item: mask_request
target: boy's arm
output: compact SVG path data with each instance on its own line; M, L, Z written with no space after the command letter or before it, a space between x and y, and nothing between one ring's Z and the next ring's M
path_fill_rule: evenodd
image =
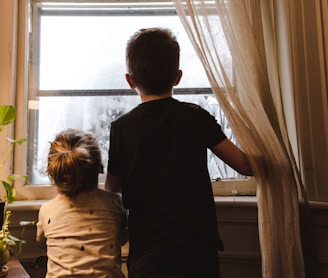
M124 208L123 210L124 210L123 216L122 227L121 241L121 245L122 245L126 244L129 238L128 225L127 226L128 220L127 212Z
M119 177L111 175L112 174L108 173L107 174L105 182L105 190L110 191L116 193L121 193L121 180ZM121 232L122 230L121 237L121 245L123 245L127 242L129 237L127 223L127 211L124 207L122 203L121 194L117 194L119 195L119 200L120 206L122 210L122 221Z
M249 176L253 176L253 171L251 167L250 163L245 153L241 150L233 143L228 139L226 139L211 148L212 152L227 164L238 172L243 175Z
M107 173L105 184L105 189L109 191L116 192L122 193L121 186L121 179L119 177L111 175L110 173Z

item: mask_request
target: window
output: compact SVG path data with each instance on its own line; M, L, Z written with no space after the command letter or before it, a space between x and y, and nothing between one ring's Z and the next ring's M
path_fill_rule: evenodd
M29 28L30 46L28 90L28 138L28 174L31 185L49 185L50 182L46 174L47 156L50 144L56 134L62 130L71 127L93 132L98 138L102 151L104 168L107 169L110 123L122 114L127 112L141 102L139 96L129 88L124 76L126 72L125 59L125 50L126 42L133 33L141 28L156 26L170 28L176 36L181 46L181 66L183 77L180 84L174 89L174 97L180 100L197 103L214 115L228 137L233 140L230 128L212 92L204 70L171 3L158 2L112 3L104 1L85 3L70 1L69 5L60 1L46 1L34 0L31 4ZM210 175L213 180L220 178L229 179L242 177L208 151L208 163ZM231 57L227 49L227 62L231 64ZM104 182L105 174L100 176L100 182Z
M294 113L295 107L292 102L286 102L286 119L291 137L291 143L296 145L299 141L298 158L305 177L309 176L317 181L316 183L306 182L309 191L316 192L310 196L310 200L327 200L327 193L325 183L327 171L314 171L316 165L325 166L327 159L326 145L327 139L327 122L322 115L327 115L327 95L324 89L325 79L321 76L325 74L321 66L324 60L324 48L314 46L312 42L321 40L312 35L321 34L326 40L326 32L320 33L322 25L320 20L325 13L320 14L320 9L316 9L317 4L309 5L311 9L301 10L301 6L293 2L291 9L294 13L288 13L288 7L283 5L279 7L280 22L286 22L278 28L280 69L282 79L282 86L287 95L291 94L291 99L298 99L305 103L298 109L299 113ZM37 79L39 69L36 68L38 64L38 39L41 14L35 13L46 2L41 0L21 0L17 1L0 1L4 9L0 9L0 17L4 19L5 27L0 27L0 34L2 39L0 45L0 55L3 81L0 85L1 90L0 99L3 104L11 103L16 106L18 112L15 124L15 132L18 137L25 136L29 128L29 146L27 150L30 161L35 161L32 155L38 153L38 122L40 102L40 98L45 98L41 93ZM18 182L15 183L18 199L44 199L52 197L55 191L52 186L35 185L31 182L28 187ZM15 149L13 168L15 173L25 173L26 161L26 144ZM291 49L295 49L294 44L304 45L301 50L312 50L305 53L294 50L290 53ZM27 84L29 84L29 114L26 110ZM58 90L58 95L49 96L49 99L65 95L65 90ZM187 73L188 68L182 65L184 73L183 80L189 79ZM235 183L235 188L241 183L232 178L228 183ZM186 51L188 41L185 41L182 50ZM154 7L154 2L148 2L148 7ZM312 18L318 18L317 24L313 24ZM197 66L197 77L201 70L201 66ZM71 4L65 5L66 10L74 6ZM98 90L98 95L105 95L104 91ZM179 90L185 88L180 85L176 91L176 96ZM301 84L294 89L291 84ZM74 1L56 0L61 3ZM323 10L328 7L320 2ZM306 26L307 28L299 31L300 26ZM292 23L292 31L288 23L289 19ZM27 72L28 72L31 80L27 81ZM195 85L199 88L204 89L203 85ZM78 0L80 4L86 2L85 0ZM53 3L47 7L56 7ZM176 34L181 43L180 34ZM30 173L32 166L27 166ZM48 4L56 1L48 0ZM305 112L304 107L311 110ZM206 97L212 97L210 92ZM313 129L317 132L307 132ZM104 4L105 0L98 0ZM294 39L287 39L290 35ZM310 36L310 40L303 39ZM312 71L305 71L310 67ZM298 126L294 132L294 125ZM28 69L28 60L31 62ZM118 95L123 94L123 89ZM191 57L197 57L193 53ZM195 88L194 92L200 92ZM157 3L156 7L162 6ZM71 94L75 91L70 89ZM231 132L227 134L231 137Z

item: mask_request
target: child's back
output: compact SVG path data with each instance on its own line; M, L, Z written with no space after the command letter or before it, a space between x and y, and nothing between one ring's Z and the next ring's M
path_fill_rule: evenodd
M44 235L47 239L48 253L48 272L47 277L73 277L82 275L85 277L123 277L120 267L121 263L121 243L117 239L121 238L122 228L122 209L120 196L116 194L97 189L90 192L85 192L81 193L73 200L62 194L58 194L54 199L44 204L40 210L39 222L42 226Z
M213 117L206 111L196 105L179 102L173 98L173 87L179 83L182 73L179 67L180 47L175 37L169 30L157 28L138 30L128 41L126 52L127 70L126 79L132 89L136 90L143 102L129 113L112 122L111 126L108 171L106 182L106 188L122 193L124 204L129 211L129 247L128 269L130 278L177 277L194 277L219 278L219 262L217 249L223 247L218 232L215 206L207 164L207 154L208 148L230 166L243 174L253 174L246 155L225 136Z
M121 268L121 246L126 240L125 234L126 216L125 211L122 206L121 195L97 189L97 177L101 166L100 151L97 145L89 146L97 141L91 136L74 130L69 130L58 136L51 146L48 165L48 174L58 187L59 192L55 198L42 205L39 212L39 221L37 227L37 241L46 243L48 260L47 277L124 277ZM77 167L76 172L72 171L74 167ZM90 184L85 183L86 178Z

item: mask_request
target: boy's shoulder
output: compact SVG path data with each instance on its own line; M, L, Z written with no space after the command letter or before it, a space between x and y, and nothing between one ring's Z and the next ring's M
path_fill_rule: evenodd
M183 101L173 98L168 98L157 101L153 101L142 103L137 106L125 114L121 115L121 116L111 123L112 128L111 129L113 132L116 129L127 127L131 128L136 127L146 119L152 119L159 118L163 120L164 118L170 121L174 120L176 122L199 122L202 126L202 122L207 122L211 119L211 115L208 111L197 104L192 103Z
M144 113L144 111L148 110L157 111L161 111L161 109L168 109L170 108L174 110L183 111L187 110L188 111L192 112L203 111L207 112L207 111L203 109L200 105L193 103L182 101L172 97L168 97L170 98L165 98L157 100L145 102L141 103L128 112L124 114L123 114L117 119L113 122L120 121L127 121L131 118L135 118L139 113Z

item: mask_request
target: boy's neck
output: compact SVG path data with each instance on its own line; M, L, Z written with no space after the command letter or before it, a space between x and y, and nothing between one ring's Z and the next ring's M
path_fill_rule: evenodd
M157 100L165 98L172 97L172 92L168 92L170 93L167 93L159 95L148 95L141 93L139 93L140 97L142 101L143 102L147 102L155 100Z

